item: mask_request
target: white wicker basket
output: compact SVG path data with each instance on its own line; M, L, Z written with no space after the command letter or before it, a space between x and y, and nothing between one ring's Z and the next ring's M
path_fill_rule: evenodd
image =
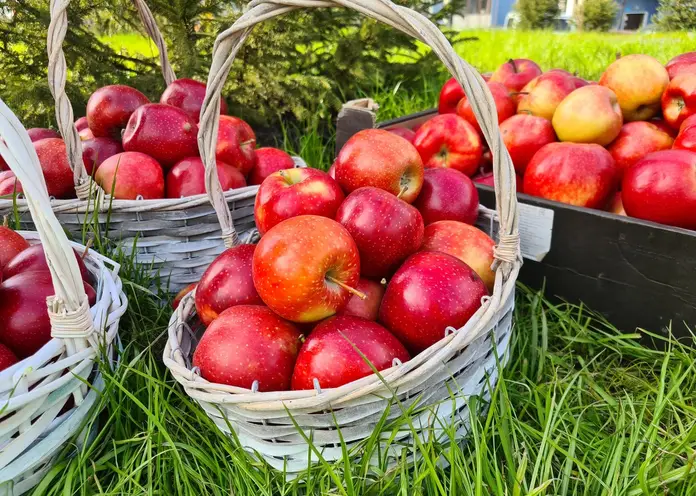
M521 262L517 224L518 215L513 167L498 130L495 106L485 83L478 72L458 57L442 33L422 15L384 0L252 0L243 16L217 38L208 83L208 90L201 115L199 142L206 165L208 184L228 245L234 245L234 225L217 183L214 161L214 142L209 138L216 135L220 91L235 56L254 25L293 10L306 7L348 7L388 24L428 44L464 87L495 159L497 213L481 208L480 223L497 239L495 268L496 275L493 293L464 327L443 329L443 339L406 363L398 364L381 372L382 378L372 375L334 389L278 392L260 392L208 382L191 367L190 358L203 330L195 319L194 294L188 294L170 320L168 341L163 356L165 364L190 396L198 401L221 430L228 433L232 428L245 449L257 453L272 466L294 474L306 469L309 458L316 460L305 439L309 438L327 461L342 459L341 436L350 450L372 434L381 416L387 411L389 420L399 417L402 409L393 403L397 400L407 409L416 401L425 409L413 420L419 436L437 435L443 426L458 422L457 436L461 438L467 434L469 420L468 401L471 396L487 397L488 385L494 385L497 379L496 357L505 362L511 332L515 285ZM399 429L395 439L383 439L383 449L400 457L402 447L414 447L413 431L406 427Z
M120 318L126 310L127 302L118 277L119 265L91 251L85 256L85 264L95 280L97 302L90 310L73 250L84 251L85 247L69 242L57 218L53 213L36 153L21 123L0 99L0 136L7 145L0 144L0 152L23 185L26 193L27 203L38 232L21 232L33 244L41 242L45 250L56 294L47 300L53 338L36 353L0 373L0 495L18 495L29 491L51 467L51 462L66 442L78 435L95 403L103 383L95 363L100 349L111 352L116 337ZM64 413L60 412L72 397L75 405Z

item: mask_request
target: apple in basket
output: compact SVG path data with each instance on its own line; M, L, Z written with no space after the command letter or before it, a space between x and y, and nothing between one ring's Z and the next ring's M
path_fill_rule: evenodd
M379 371L391 367L395 359L405 363L411 357L401 342L385 328L377 323L353 316L336 316L321 322L311 333L300 349L292 376L292 390L314 389L315 378L321 388L332 388L341 386L372 374L374 368Z
M7 369L13 365L18 362L18 359L14 353L6 346L0 343L0 371Z
M89 128L95 137L109 137L120 140L122 131L126 126L132 113L141 106L150 103L147 97L139 91L131 87L123 85L109 85L96 90L89 98L86 109L86 116Z
M180 161L169 170L166 177L166 198L181 198L204 194L206 193L205 180L205 167L200 157L188 157ZM218 180L223 191L226 191L246 186L246 181L244 177L238 169L230 165L223 162L217 161L216 165L218 176Z
M206 84L192 79L182 78L174 81L167 87L161 96L160 103L170 105L181 109L198 124L203 101L206 93ZM228 114L228 108L226 103L222 97L220 100L220 114Z
M426 168L446 167L455 169L469 176L474 175L478 168L483 152L481 139L477 131L463 118L455 114L446 114L436 116L425 123L418 129L414 140L414 144Z
M22 273L42 271L48 271L49 269L44 250L43 245L37 244L24 249L8 262L2 270L5 280ZM83 281L91 283L92 281L91 275L85 265L80 254L73 250Z
M509 91L503 84L494 82L488 82L487 84L492 95L497 112L498 123L502 123L516 113L516 104ZM481 133L480 126L474 114L468 98L465 97L460 100L455 113L466 120L478 133Z
M0 174L0 196L13 196L11 195L22 193L23 189L21 185L12 171L2 171Z
M386 287L386 280L385 284L365 278L361 277L356 287L357 291L365 295L365 300L356 294L352 295L345 306L336 313L340 315L348 315L362 318L367 320L376 321L379 313L379 309Z
M243 120L233 116L222 115L219 120L218 137L216 147L216 156L217 160L227 163L239 169L242 174L246 176L253 167L256 162L256 137L252 128Z
M165 185L163 171L159 163L148 155L137 152L124 152L110 157L103 162L96 171L95 180L105 192L112 195L115 199L134 200L140 196L144 199L160 199L164 197Z
M525 114L518 114L503 122L500 126L500 131L506 148L513 162L515 170L518 174L523 175L527 166L536 152L544 146L548 144L556 141L556 136L550 121L543 118Z
M120 142L111 138L103 137L96 137L82 142L82 156L84 164L88 174L92 175L95 170L108 158L112 156L123 152L123 148Z
M467 223L474 224L478 216L479 196L475 186L471 179L457 170L448 168L432 168L425 171L423 187L419 196L413 204L421 213L425 225L442 220L455 220Z
M31 128L27 129L27 133L31 141L34 142L44 139L53 138L61 138L60 134L56 131L51 129L43 128Z
M184 297L186 296L196 288L198 283L191 283L178 292L175 296L172 302L172 310L176 310L179 306Z
M85 129L88 129L88 122L86 116L85 116L78 118L74 123L76 130L79 132Z
M36 152L40 163L49 195L59 199L67 199L75 197L74 175L68 161L65 143L61 138L45 138L33 143Z
M265 179L272 174L281 170L294 168L295 164L291 156L284 151L276 148L268 147L260 148L255 151L256 157L256 162L253 166L248 175L248 181L249 185L261 185Z
M0 226L0 274L6 265L21 252L29 248L29 244L21 235L5 226Z

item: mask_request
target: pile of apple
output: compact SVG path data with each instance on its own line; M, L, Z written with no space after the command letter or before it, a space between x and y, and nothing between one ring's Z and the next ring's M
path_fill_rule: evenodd
M648 55L630 55L619 58L608 66L598 83L584 80L559 68L544 73L535 62L524 59L512 60L500 66L490 77L484 76L495 101L501 133L518 175L518 192L582 207L607 210L614 213L689 229L696 229L696 51L677 56L665 66ZM480 183L492 185L491 160L469 102L457 81L451 78L442 88L439 100L439 114L416 129L390 129L413 142L427 167L445 167L457 169Z
M46 304L46 298L55 294L53 284L43 248L40 244L30 245L22 236L5 226L0 226L0 372L20 360L32 355L51 339L51 327ZM83 254L75 253L90 306L96 303L96 293L91 285L92 279L83 262Z
M82 141L83 161L87 171L103 189L117 199L143 199L182 198L205 193L204 167L199 154L197 140L199 116L206 89L206 84L190 79L178 79L171 83L161 96L160 103L152 103L139 91L126 85L113 85L100 88L91 95L87 104L86 115L75 122ZM284 151L273 148L256 148L256 138L253 130L244 120L227 115L226 103L221 99L221 112L216 153L218 177L223 191L261 183L270 173L294 166L292 158ZM73 174L70 168L64 142L55 130L41 128L33 128L28 131L37 153L50 195L58 199L75 198ZM0 157L0 197L23 191L14 175Z
M195 306L199 320L207 327L193 355L193 364L208 381L261 391L301 390L337 387L373 373L365 358L379 371L409 359L445 337L447 327L460 328L471 318L493 287L493 240L472 225L478 216L478 193L470 178L453 168L425 168L417 149L405 139L388 131L371 129L359 132L348 141L332 166L335 177L316 169L288 169L273 173L261 184L255 203L255 221L262 237L257 245L246 244L227 249L209 267L198 284L185 289L175 300L175 306L195 287Z

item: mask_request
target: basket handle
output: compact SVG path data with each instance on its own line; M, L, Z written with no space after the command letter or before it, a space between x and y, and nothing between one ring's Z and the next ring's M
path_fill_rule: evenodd
M53 212L45 181L36 152L25 129L20 121L4 102L0 100L0 153L21 183L35 225L42 243L56 294L48 298L47 303L53 337L66 339L66 345L70 354L90 346L90 338L95 331L88 300L74 252L60 223Z
M50 0L50 20L47 39L48 63L48 81L50 89L55 101L55 109L58 128L65 142L69 163L73 171L75 188L78 199L86 200L96 193L100 192L100 188L94 183L85 168L82 158L82 148L79 134L74 124L74 116L71 103L65 91L67 68L65 57L62 47L67 31L68 23L67 10L70 0ZM165 43L161 33L150 10L143 0L132 0L148 34L158 48L161 68L165 82L167 86L177 78L170 64Z
M499 242L495 252L498 265L503 265L506 276L520 259L518 224L518 211L514 168L499 131L496 111L492 96L486 84L477 71L456 54L450 43L434 24L424 16L408 8L397 5L388 0L252 0L242 16L228 29L222 32L215 41L206 94L201 111L198 139L201 155L206 167L206 186L222 227L223 238L227 246L233 245L237 238L231 216L218 180L215 164L215 151L219 120L219 108L221 91L236 55L255 25L262 22L300 8L322 8L341 7L350 8L408 34L430 46L462 86L470 102L488 145L492 151L497 207L500 220Z

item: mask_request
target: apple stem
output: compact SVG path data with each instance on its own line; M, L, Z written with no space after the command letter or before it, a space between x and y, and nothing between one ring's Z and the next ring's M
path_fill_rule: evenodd
M81 254L81 258L84 262L84 260L88 254L91 247L93 243L93 238L89 238L85 246L85 249L82 255Z
M405 193L408 189L408 186L403 186L401 190L397 196L397 198L401 199L401 198Z
M356 296L363 300L367 300L367 295L352 287L347 285L331 276L326 275L326 279L329 281L337 285L343 289Z
M509 61L508 61L511 65L515 74L516 73L518 72L518 69L514 60L515 59L509 59Z
M387 280L386 278L382 278L380 282L381 285L387 285Z

